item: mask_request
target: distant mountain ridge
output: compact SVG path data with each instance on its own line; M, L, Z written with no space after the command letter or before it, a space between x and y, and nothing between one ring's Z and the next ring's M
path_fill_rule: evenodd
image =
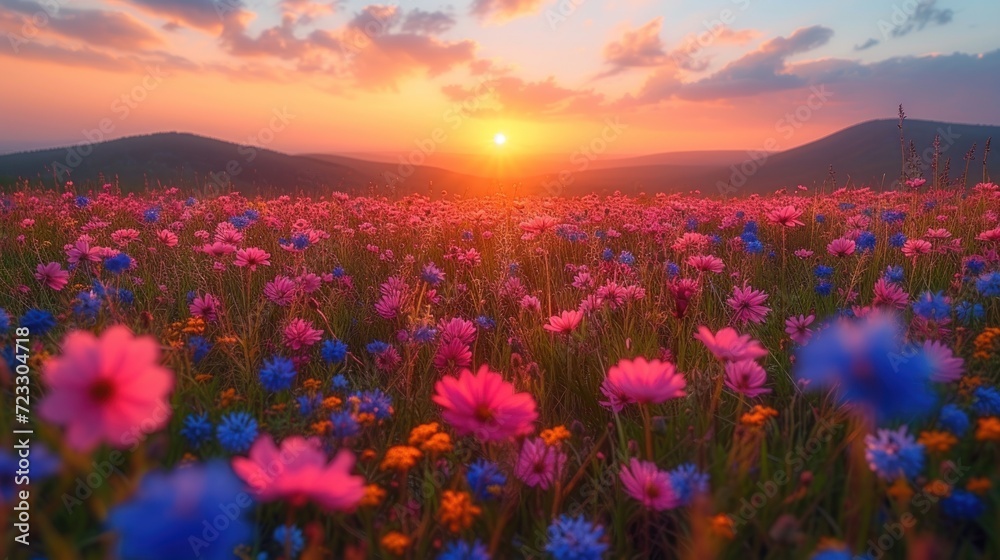
M443 192L471 195L504 191L519 194L575 195L596 192L683 192L697 189L707 195L739 195L823 184L833 172L838 185L890 186L899 176L901 164L897 120L874 120L854 125L803 146L776 153L725 151L677 152L627 158L565 159L561 169L558 159L537 157L532 165L545 171L521 176L509 168L501 175L485 168L480 161L464 160L457 154L426 157L425 165L408 165L402 156L384 155L374 159L328 154L291 155L259 147L245 146L187 133L169 132L123 138L84 146L47 149L0 156L0 188L22 181L52 186L70 179L79 185L116 181L127 192L151 187L176 186L209 193L234 189L249 194L325 194L337 190L359 194L396 195L419 193L435 196ZM969 167L969 183L975 184L982 175L983 148L990 137L1000 138L1000 127L908 120L903 125L907 144L912 141L926 171L930 169L934 136L940 137L940 171L948 167L952 179L965 171L965 154L976 145L975 160ZM987 171L992 178L1000 175L1000 162L993 156Z

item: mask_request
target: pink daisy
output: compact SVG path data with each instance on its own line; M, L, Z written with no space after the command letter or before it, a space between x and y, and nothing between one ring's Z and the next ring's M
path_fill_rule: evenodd
M267 299L278 306L287 306L294 300L297 289L296 283L286 276L277 276L274 280L265 284L264 290L264 294Z
M561 475L568 456L556 446L548 446L543 439L536 437L524 440L515 468L515 475L525 484L530 487L537 487L546 491Z
M724 265L723 260L712 255L696 255L688 258L686 263L690 266L701 272L706 272L721 273L724 269Z
M706 326L701 326L693 337L702 342L717 359L725 361L735 361L747 359L756 359L767 355L768 351L749 335L739 335L735 329L728 327L724 328L713 334Z
M794 206L787 206L774 210L768 213L767 217L770 222L784 227L791 228L804 225L804 223L798 219L803 213L801 210L797 210Z
M60 291L68 284L69 272L62 269L60 264L56 262L51 262L47 264L40 264L36 267L35 278L44 285L53 290Z
M285 345L294 350L298 350L305 347L311 346L319 341L322 337L323 331L318 329L313 328L313 322L299 318L295 318L286 326L283 332Z
M785 323L786 327L785 331L795 343L802 345L805 344L811 336L813 331L808 327L816 320L814 315L805 316L805 315L789 317Z
M207 293L202 296L195 297L189 305L189 311L193 316L201 318L210 323L216 321L221 310L221 301L212 294Z
M258 248L237 249L234 261L234 265L238 267L249 267L250 271L255 271L258 266L270 266L270 254L263 250Z
M102 333L99 339L86 331L75 331L67 335L61 345L62 354L45 362L42 377L49 389L39 406L40 416L48 422L66 427L66 442L75 450L85 452L93 449L103 442L117 448L125 448L136 443L141 436L164 427L172 414L168 396L174 385L173 373L159 365L160 350L158 342L150 336L135 337L125 326L113 326Z
M435 368L439 371L451 372L469 368L472 363L472 353L470 347L459 339L453 338L448 341L440 345L434 357L433 362Z
M682 374L677 372L673 364L656 360L648 361L641 356L633 360L625 359L620 360L617 365L611 367L607 375L606 381L610 392L623 394L629 403L650 404L659 404L671 399L679 398L685 396L685 390L686 382Z
M501 374L490 370L487 365L482 365L475 374L465 368L458 377L447 376L437 382L432 400L443 408L442 417L461 435L471 434L483 441L498 441L532 433L538 416L534 398L529 393L516 393L513 385L503 380Z
M727 299L727 303L735 312L733 319L737 322L742 323L762 323L771 309L763 305L768 298L767 294L760 290L756 290L748 286L741 288L734 286L733 292L733 296Z
M562 311L559 315L550 317L548 323L543 328L547 331L555 333L568 333L576 329L582 320L584 314L577 310Z
M162 230L157 233L157 239L162 243L168 247L173 247L177 246L179 241L178 236L174 233L166 229Z
M827 250L829 254L839 257L848 256L854 253L856 248L856 244L853 240L841 237L832 241L827 245Z
M669 510L678 507L681 502L672 485L669 473L659 470L654 463L631 458L628 466L622 466L619 473L620 479L629 495L638 501L646 508L657 511Z
M960 357L955 356L951 349L938 341L926 340L923 344L923 349L932 369L931 379L936 382L946 383L955 381L960 379L964 371L964 360Z
M932 244L926 240L920 239L910 239L905 242L901 250L906 257L911 258L915 258L918 256L927 254L932 251Z
M755 360L741 360L733 362L726 362L725 367L725 385L732 391L752 398L772 391L762 387L766 381L766 372Z

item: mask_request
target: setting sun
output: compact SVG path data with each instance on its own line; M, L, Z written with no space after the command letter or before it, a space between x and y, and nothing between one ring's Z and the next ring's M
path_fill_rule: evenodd
M499 146L503 145L505 144L507 140L506 136L502 133L497 133L494 137L494 143Z

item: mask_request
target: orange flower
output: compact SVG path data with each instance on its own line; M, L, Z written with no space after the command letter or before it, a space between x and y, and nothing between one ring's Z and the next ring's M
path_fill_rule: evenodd
M388 552L396 556L400 556L404 554L406 550L411 544L411 539L404 534L397 531L393 531L384 535L381 540L381 546Z
M423 424L416 427L411 430L408 443L412 446L420 446L433 436L439 432L439 425L436 421L432 423Z
M446 453L451 451L453 447L450 437L447 433L441 432L432 436L420 446L420 449L429 453Z
M360 502L360 507L377 507L384 499L387 493L383 488L376 484L365 485L364 494Z
M326 435L330 433L332 429L332 422L328 420L323 420L313 423L310 427L312 432L317 435Z
M899 477L887 491L888 496L902 502L908 502L914 493L914 491L904 477Z
M331 396L323 399L321 406L326 410L332 410L338 408L342 404L342 400L335 396Z
M971 492L982 495L988 492L992 487L992 483L988 478L982 477L974 477L969 480L966 486L966 489Z
M195 381L198 383L207 383L213 379L213 375L204 373L202 374L197 374L195 377Z
M320 389L322 386L322 382L319 380L314 378L310 378L302 381L302 386L305 390L310 391L314 391Z
M728 515L720 513L712 517L710 526L713 533L722 538L729 540L735 537L734 523Z
M422 451L412 446L400 446L394 446L388 449L380 467L383 470L394 470L402 472L406 471L413 467L422 456Z
M481 509L473 503L470 493L447 490L443 493L441 505L438 515L439 521L453 533L457 533L471 526L477 516L481 513Z
M544 430L540 433L540 437L545 441L546 445L550 446L554 446L571 437L571 433L562 424L553 428Z
M946 431L925 431L920 434L918 442L922 444L931 452L947 453L954 445L958 443L958 439L951 433Z
M369 448L362 451L360 456L361 460L366 462L374 460L377 456L375 450Z
M951 486L939 479L931 482L924 486L924 492L930 495L940 497L945 497L951 495Z
M764 425L768 419L778 416L778 411L769 407L761 405L755 405L751 411L742 415L740 420L741 424L750 427L760 427Z
M968 375L960 379L959 386L959 393L963 396L967 397L971 395L974 390L983 384L983 380L981 376L975 375Z
M238 394L234 388L230 388L222 391L219 395L219 407L223 408L227 407L236 402L242 400L242 397Z
M1000 441L1000 420L996 417L979 418L977 424L977 428L975 436L978 441Z

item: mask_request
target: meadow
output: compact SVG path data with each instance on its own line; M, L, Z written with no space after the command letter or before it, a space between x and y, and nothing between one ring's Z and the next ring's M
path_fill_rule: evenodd
M0 556L15 558L231 559L490 558L1000 558L1000 451L1000 186L986 182L964 190L911 182L901 190L780 191L770 195L723 199L678 195L384 199L331 193L322 198L250 198L234 193L199 200L174 189L125 196L110 185L96 192L20 190L0 195L0 373L5 395L0 463L4 537Z

